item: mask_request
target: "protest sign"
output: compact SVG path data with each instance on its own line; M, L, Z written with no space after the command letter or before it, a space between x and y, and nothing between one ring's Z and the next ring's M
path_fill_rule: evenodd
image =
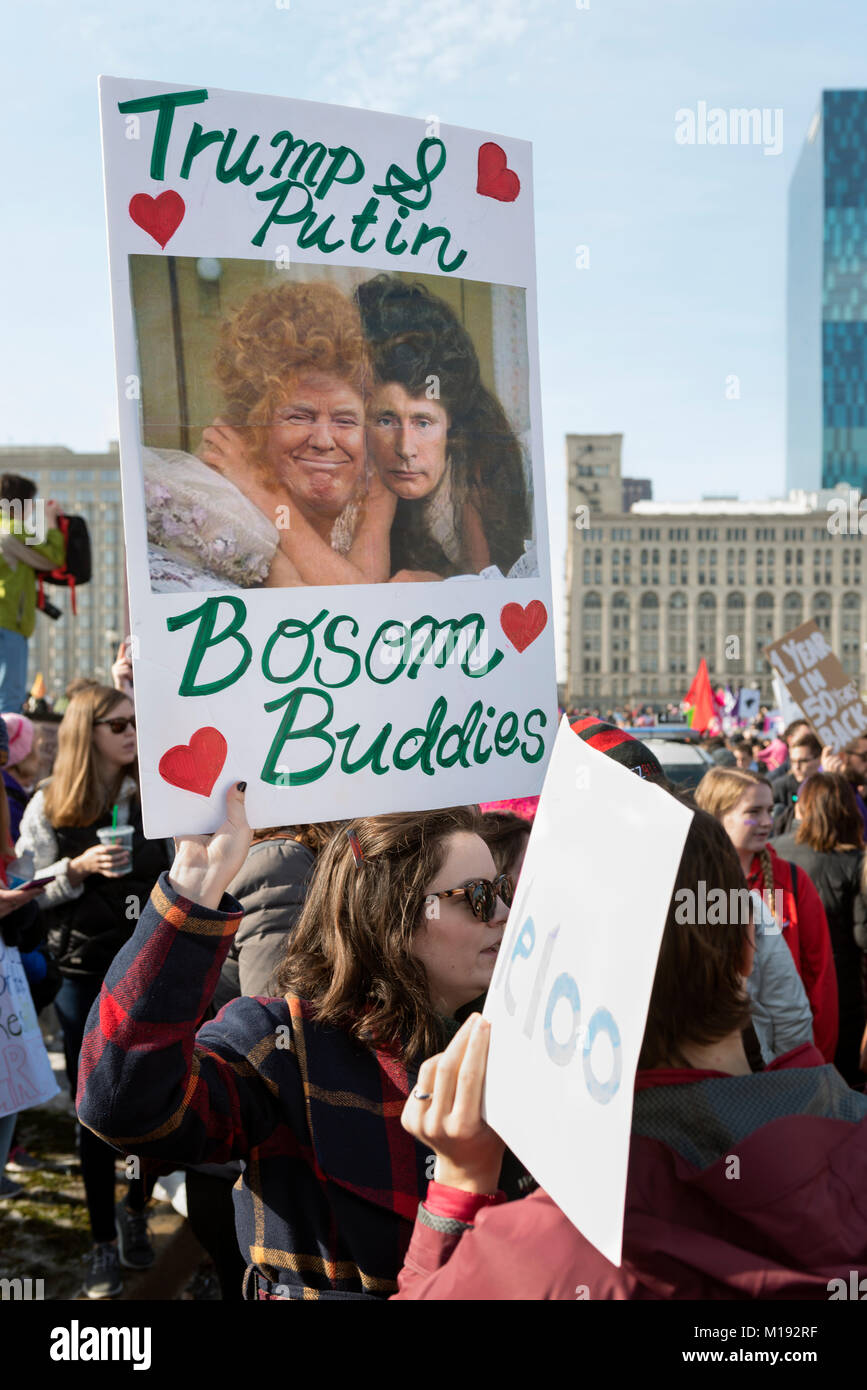
M663 928L692 814L669 794L589 746L572 732L564 717L555 742L508 925L484 1009L492 1024L485 1096L486 1119L579 1230L613 1263L620 1263L634 1081Z
M18 948L6 945L0 936L0 1118L46 1102L59 1092L43 1041L32 999Z
M737 719L745 723L750 722L759 712L761 700L760 690L756 688L741 687L739 691L736 712Z
M772 678L772 685L775 708L779 712L780 730L784 730L794 720L804 718L804 713L790 695L780 680L778 675L774 674Z
M210 831L221 820L225 787L239 777L248 781L247 810L254 825L280 824L531 795L538 791L555 731L556 691L540 421L530 146L525 142L374 112L208 89L104 78L100 86L120 424L120 451L145 833Z
M867 710L859 695L857 679L846 674L826 638L813 619L809 620L765 648L766 656L791 700L803 713L812 726L823 747L829 747L837 753L853 739L867 732Z

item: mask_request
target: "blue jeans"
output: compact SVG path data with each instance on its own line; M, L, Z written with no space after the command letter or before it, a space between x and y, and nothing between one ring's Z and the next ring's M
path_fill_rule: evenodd
M20 633L0 627L0 712L20 712L27 694L27 662L28 658L27 641Z

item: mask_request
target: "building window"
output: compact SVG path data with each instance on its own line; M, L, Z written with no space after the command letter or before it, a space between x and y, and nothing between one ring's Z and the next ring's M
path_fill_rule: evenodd
M832 603L830 594L826 592L818 592L813 599L813 611L812 615L818 627L825 634L830 646L831 642L831 617Z
M698 601L697 624L697 653L699 661L704 656L710 671L716 669L716 611L717 607L715 595L707 590L699 595Z
M764 648L772 642L777 635L775 624L774 607L775 602L773 593L767 592L762 592L757 595L755 617L755 672L760 675L768 672L768 665L764 655Z
M738 592L730 592L727 596L724 622L725 628L724 638L725 652L724 668L727 676L731 674L741 674L746 670L745 638L746 624L744 595Z
M655 593L650 592L642 595L639 616L639 663L641 674L658 672L659 668L659 599Z
M861 596L854 592L847 592L843 594L841 606L841 663L846 674L857 677L860 673L861 657L861 643L860 639L861 623Z

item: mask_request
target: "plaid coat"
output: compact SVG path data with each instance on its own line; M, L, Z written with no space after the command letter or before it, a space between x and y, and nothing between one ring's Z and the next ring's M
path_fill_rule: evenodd
M81 1055L77 1111L83 1123L113 1145L129 1153L185 1165L243 1159L247 1167L235 1190L237 1233L248 1262L245 1296L349 1299L386 1297L397 1290L397 1277L432 1166L431 1157L400 1125L401 1110L415 1078L394 1053L365 1049L344 1032L315 1025L303 1000L240 997L198 1030L242 914L228 894L215 912L173 893L163 873L131 939L115 958L89 1018Z

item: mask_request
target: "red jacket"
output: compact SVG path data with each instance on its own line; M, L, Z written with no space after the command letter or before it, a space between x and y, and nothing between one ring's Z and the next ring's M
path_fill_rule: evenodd
M793 892L792 865L778 856L769 845L773 869L774 891L781 890L783 897L783 937L791 952L810 1004L813 1015L815 1044L827 1062L833 1062L837 1047L839 1014L837 981L827 920L820 897L812 881L802 869L797 869L797 892ZM759 855L753 860L747 880L749 889L765 890ZM777 916L773 903L767 904Z
M830 1279L867 1276L867 1096L852 1089L808 1044L773 1062L764 1072L740 1077L696 1070L640 1073L633 1115L621 1268L614 1266L585 1239L543 1190L504 1206L432 1183L419 1214L399 1282L398 1299L546 1300L603 1299L828 1299Z

